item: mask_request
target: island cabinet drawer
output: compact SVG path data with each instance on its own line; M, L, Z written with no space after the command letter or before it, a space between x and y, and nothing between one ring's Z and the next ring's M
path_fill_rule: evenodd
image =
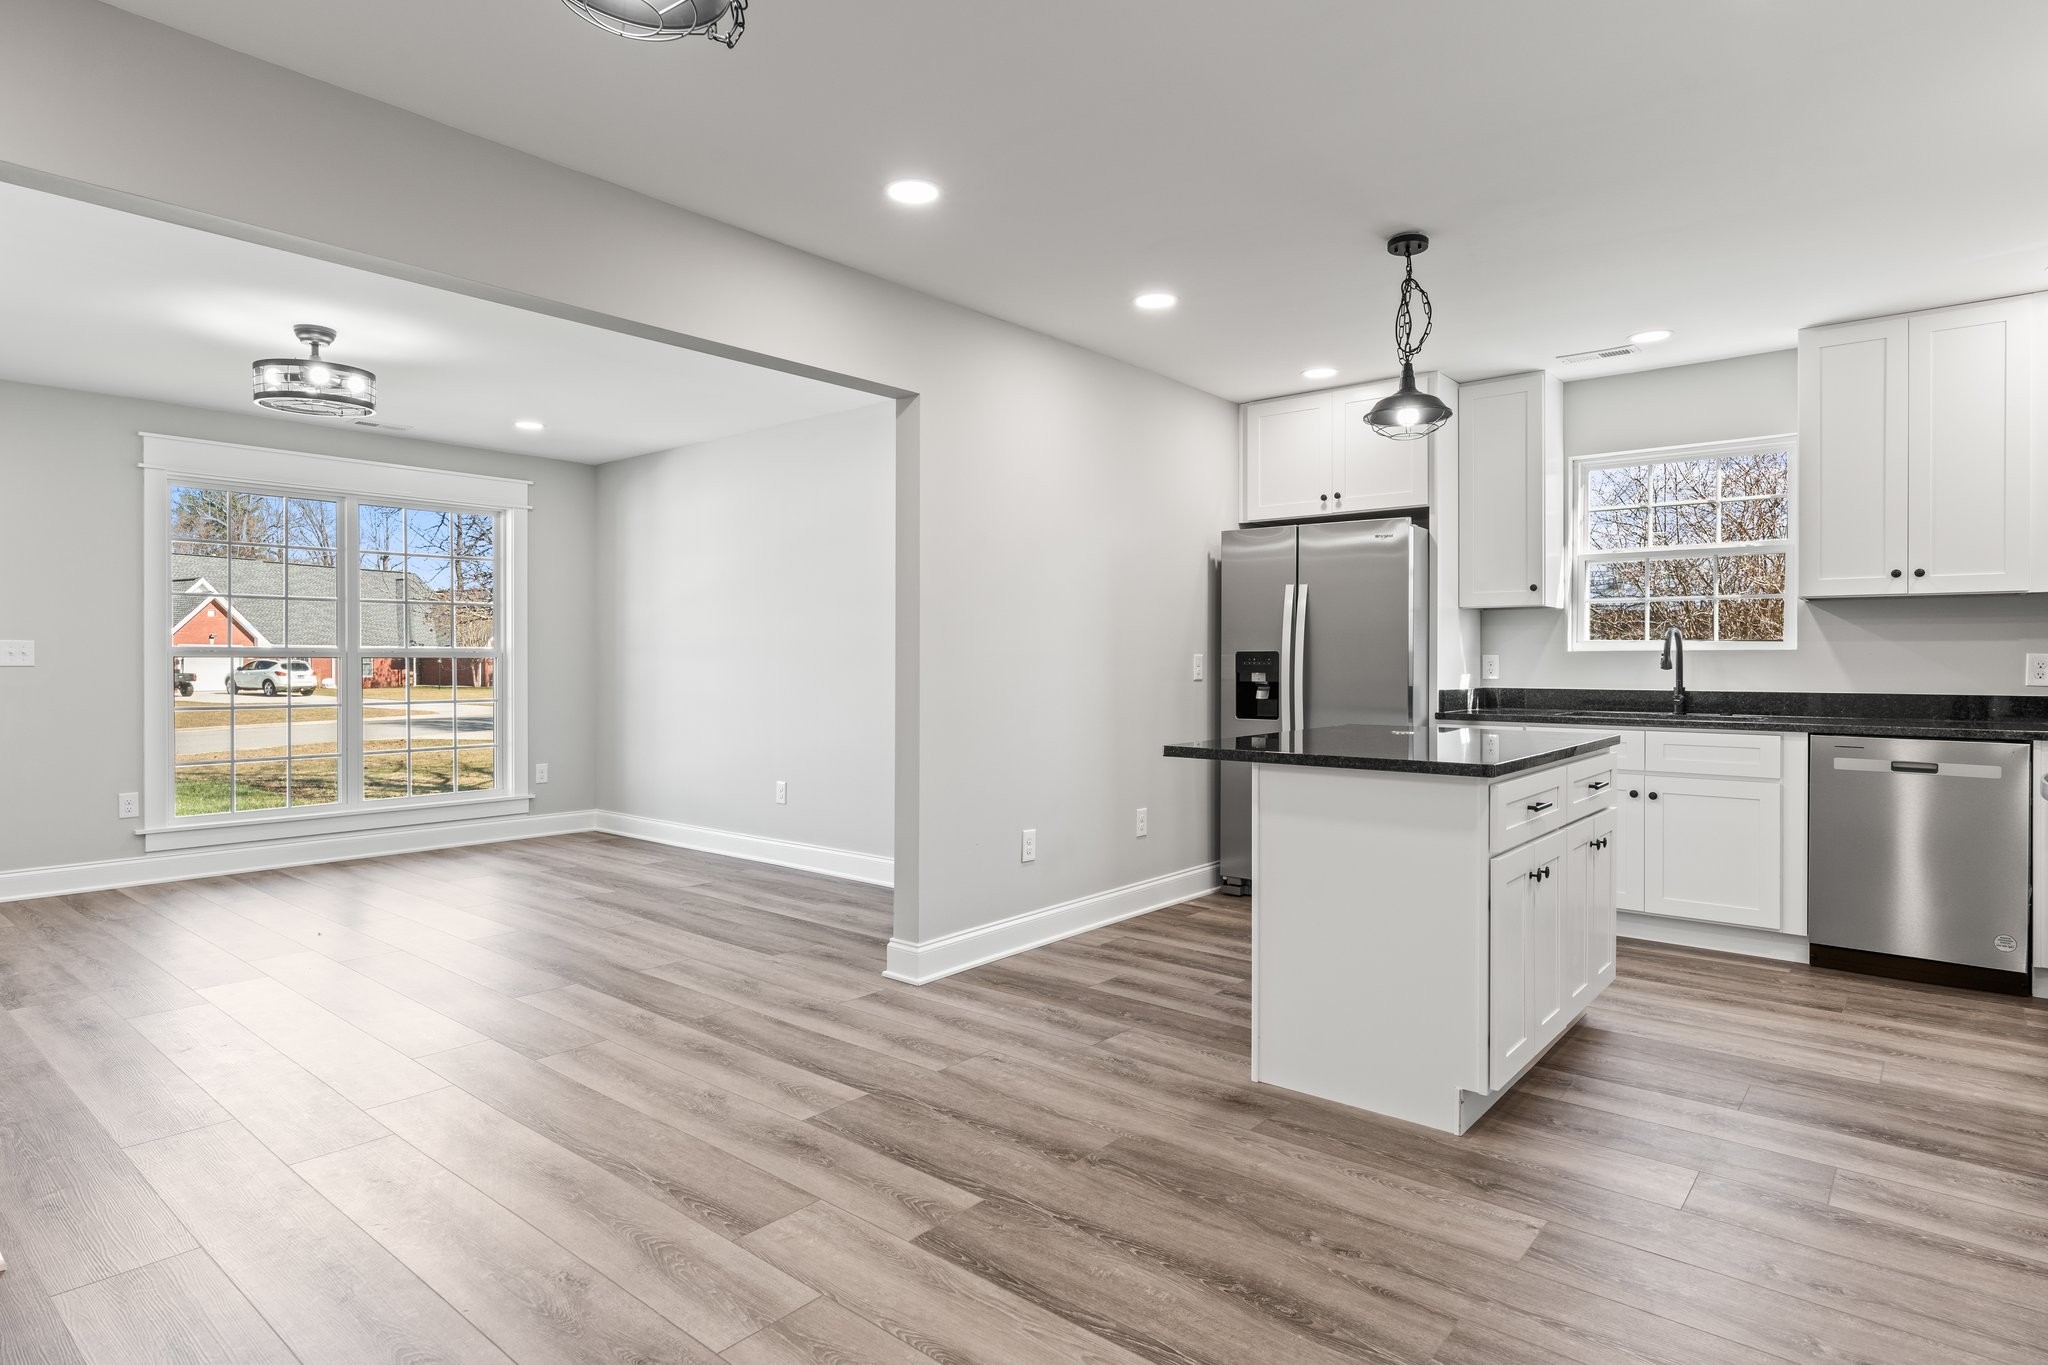
M1724 732L1672 729L1647 732L1644 769L1650 772L1701 776L1776 779L1782 776L1782 739L1776 734L1752 732Z
M1567 769L1567 822L1597 810L1615 806L1615 762L1613 750L1572 762Z
M1504 779L1491 786L1490 850L1498 853L1562 827L1568 819L1569 767L1561 765Z

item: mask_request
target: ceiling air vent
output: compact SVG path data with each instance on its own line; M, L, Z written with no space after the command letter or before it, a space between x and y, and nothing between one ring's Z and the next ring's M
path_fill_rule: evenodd
M353 424L369 428L398 432L411 431L412 426L366 419L356 419Z
M1555 357L1560 364L1580 364L1614 359L1639 354L1643 348L1632 343L1624 343L1614 346Z

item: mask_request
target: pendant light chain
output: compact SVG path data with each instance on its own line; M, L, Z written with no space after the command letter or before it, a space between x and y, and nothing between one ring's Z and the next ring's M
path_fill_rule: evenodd
M1413 257L1409 256L1406 261L1407 272L1401 287L1400 298L1395 320L1395 337L1398 360L1405 365L1410 363L1426 343L1433 328L1433 308L1427 292L1413 276ZM1423 313L1423 321L1420 336L1415 336L1411 300L1415 295L1420 297Z

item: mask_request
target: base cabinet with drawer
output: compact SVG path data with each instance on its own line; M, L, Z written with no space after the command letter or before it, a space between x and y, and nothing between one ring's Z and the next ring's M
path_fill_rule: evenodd
M1491 859L1489 885L1488 1082L1494 1092L1511 1082L1557 1039L1614 977L1616 920L1611 757L1500 782L1495 788L1494 847L1512 844ZM1531 821L1503 823L1497 816L1504 804L1511 809L1546 803L1545 792L1567 793L1575 785L1594 789L1585 809L1575 812L1562 800L1554 808L1563 824L1538 832L1548 810Z
M1788 933L1805 932L1805 735L1675 728L1624 730L1617 750L1615 831L1611 867L1617 909L1648 915ZM1587 735L1618 732L1590 727L1529 726L1527 730Z

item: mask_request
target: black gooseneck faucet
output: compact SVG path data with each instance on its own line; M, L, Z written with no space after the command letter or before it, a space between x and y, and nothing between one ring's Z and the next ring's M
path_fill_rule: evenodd
M1681 629L1671 625L1664 634L1664 648L1659 668L1668 671L1675 670L1672 715L1686 715L1688 708L1688 699L1684 681L1684 637Z

